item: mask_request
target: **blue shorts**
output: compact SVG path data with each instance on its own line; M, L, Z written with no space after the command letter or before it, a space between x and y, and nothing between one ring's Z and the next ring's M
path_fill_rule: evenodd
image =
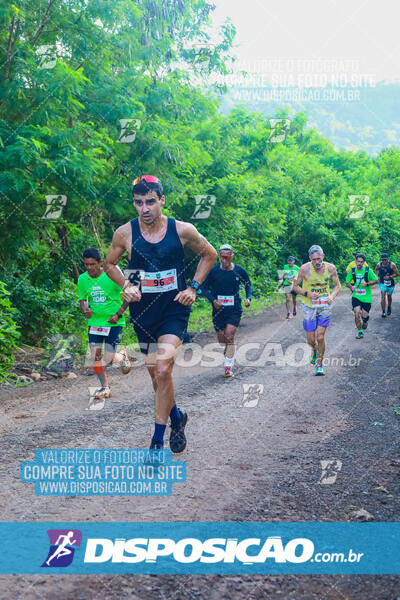
M93 334L90 333L90 325L88 330L89 344L90 347L102 347L104 342L106 351L111 352L115 352L117 344L121 343L120 342L120 337L122 330L122 326L115 325L110 327L110 331L108 335L109 336L105 336Z
M386 284L384 284L380 283L379 286L380 286L380 290L384 292L387 292L388 295L392 295L394 291L395 287L396 286L386 286Z
M330 323L331 311L330 307L313 308L306 306L308 305L303 304L303 327L306 332L312 332L316 330L318 326L324 327L328 327Z

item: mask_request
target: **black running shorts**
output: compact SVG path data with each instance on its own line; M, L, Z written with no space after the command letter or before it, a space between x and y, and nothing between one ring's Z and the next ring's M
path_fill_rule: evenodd
M212 318L215 330L218 331L223 331L228 324L238 327L241 319L242 314L242 310L240 310L229 308L221 308L218 310L213 312Z
M157 321L152 323L144 322L139 319L135 319L131 318L138 340L140 347L140 351L144 354L156 351L155 345L159 337L163 335L170 334L174 335L183 340L188 324L190 313L182 313L180 314L167 314Z
M365 311L369 313L369 312L371 308L371 303L362 302L362 301L357 298L352 297L352 305L353 309L357 306L359 306Z

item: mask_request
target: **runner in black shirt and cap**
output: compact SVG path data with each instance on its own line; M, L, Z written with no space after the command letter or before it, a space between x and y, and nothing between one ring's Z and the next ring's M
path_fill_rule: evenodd
M244 284L246 293L245 306L249 307L252 295L252 287L248 274L244 268L231 262L234 255L232 245L226 244L220 247L219 251L221 263L214 266L210 272L202 287L203 295L209 299L213 306L212 318L219 342L225 345L225 377L233 377L232 369L234 361L235 348L234 337L242 315L241 300L239 294L240 283Z

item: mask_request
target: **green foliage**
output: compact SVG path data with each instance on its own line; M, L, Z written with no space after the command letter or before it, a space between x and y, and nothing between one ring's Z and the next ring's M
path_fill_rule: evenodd
M226 72L235 28L228 22L220 29L218 41L211 43L209 16L214 7L205 0L77 0L61 1L19 0L14 6L0 1L0 236L0 278L5 282L16 310L14 317L24 340L43 343L49 333L85 333L85 323L78 309L75 282L83 270L82 251L90 245L106 251L115 228L135 216L130 191L132 179L140 173L154 173L163 181L166 198L165 214L193 223L215 247L228 242L235 247L235 260L249 271L257 297L264 299L275 286L277 274L289 253L305 262L309 246L318 242L325 250L328 260L337 264L341 276L355 249L366 252L371 265L383 250L391 252L393 261L400 261L397 251L400 240L400 152L389 148L373 159L364 153L339 151L316 131L307 128L307 117L301 113L292 118L286 139L278 143L271 142L271 125L265 115L237 107L227 115L220 113L217 89L205 91L206 76ZM349 195L368 195L370 200L362 219L349 218ZM66 203L57 219L46 218L46 196L66 196ZM216 197L208 219L195 218L196 196ZM134 119L132 143L121 142L121 119ZM198 260L188 251L187 279L193 276ZM274 117L288 118L288 110L279 110ZM210 309L205 303L199 313Z
M37 344L49 334L59 333L66 334L81 333L84 329L85 320L78 309L76 287L73 281L65 278L61 278L59 287L47 289L43 286L37 286L27 285L24 279L16 278L13 283L11 297L16 309L15 320L25 337Z
M0 382L4 381L9 373L14 361L13 351L17 346L17 342L20 336L15 319L16 310L13 306L9 298L10 294L6 289L4 282L0 282Z

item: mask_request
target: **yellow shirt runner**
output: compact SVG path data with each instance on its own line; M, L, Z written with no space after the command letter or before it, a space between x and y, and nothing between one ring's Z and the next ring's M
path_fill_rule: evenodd
M330 277L328 269L328 264L324 262L324 273L321 274L317 273L311 262L309 262L310 268L310 275L309 279L303 279L302 284L302 290L309 292L314 292L318 293L320 297L314 301L309 297L302 295L301 299L303 303L310 308L320 308L326 305L324 298L330 294L330 283L329 281Z

